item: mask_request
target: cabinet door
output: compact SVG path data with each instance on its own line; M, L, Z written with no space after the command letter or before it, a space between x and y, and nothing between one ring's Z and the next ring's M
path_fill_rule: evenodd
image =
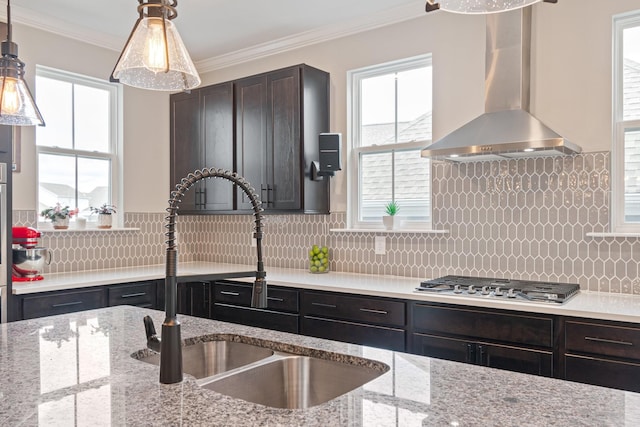
M171 115L170 132L171 165L170 178L170 191L174 190L180 179L197 169L204 167L201 139L201 121L199 91L195 90L190 93L182 93L171 95L170 100ZM193 211L201 208L203 197L203 182L195 184L182 198L181 211Z
M263 208L268 208L267 197L267 190L265 182L266 134L266 79L263 75L239 80L235 83L236 113L236 171L247 180L256 191L263 203ZM251 203L243 192L238 189L237 210L248 210L252 209Z
M234 171L233 152L233 127L234 123L233 104L233 83L229 82L201 89L202 131L202 136L204 148L204 167L210 168L214 167L230 171ZM233 210L234 185L229 181L217 178L205 180L202 204L201 208L208 211L229 211Z
M541 351L510 346L505 346L493 344L478 343L476 351L478 364L489 367L536 375L551 377L553 376L553 355L551 351Z
M229 304L219 303L215 303L213 310L215 319L218 320L241 324L256 327L293 333L299 333L298 323L299 315L294 313L283 313L265 309L260 309L248 307L242 307Z
M405 351L405 331L402 329L378 326L360 323L335 320L310 316L302 316L301 333L305 335L351 343L387 349L397 351Z
M626 390L640 393L640 363L625 362L590 356L574 355L565 355L565 371L564 379L589 384Z
M301 184L303 177L301 167L301 141L300 124L301 118L300 111L301 107L300 90L300 69L295 67L267 74L267 125L266 155L267 193L268 207L274 209L284 209L293 210L301 208Z
M412 336L412 352L416 354L442 359L466 363L475 363L476 359L476 344L468 341L431 335L414 333Z

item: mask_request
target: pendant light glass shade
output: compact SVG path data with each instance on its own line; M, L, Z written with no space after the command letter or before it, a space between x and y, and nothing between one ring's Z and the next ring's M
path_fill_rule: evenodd
M11 39L12 30L11 29L10 4L8 0L7 5L7 39L1 43L0 71L0 125L23 126L44 125L44 121L36 105L24 79L24 68L25 64L18 59L18 46Z
M465 14L482 14L503 12L528 6L543 0L428 0L427 11L429 11L430 4L434 9L438 8L449 12Z
M174 24L170 20L176 16L175 11L171 6L164 5L166 0L156 2L150 0L149 3L142 3L139 8L141 16L136 23L112 74L112 78L124 84L145 89L168 91L182 91L192 89L200 85L201 80L191 59ZM156 5L154 9L145 14L142 9L151 5ZM167 18L165 8L174 12Z

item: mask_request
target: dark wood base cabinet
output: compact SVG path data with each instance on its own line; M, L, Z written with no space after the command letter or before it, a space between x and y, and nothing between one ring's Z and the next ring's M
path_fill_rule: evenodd
M303 334L316 337L369 346L398 351L404 351L405 347L405 330L400 328L393 328L376 325L372 325L308 316L303 316L301 327Z
M292 313L282 313L270 310L247 307L242 307L221 303L214 303L214 319L251 326L292 333L299 333L299 328L298 326L299 320L298 314Z
M212 318L218 320L225 321L257 327L293 333L299 333L298 291L290 288L285 289L272 286L268 286L268 307L265 309L251 308L252 284L229 281L218 281L213 285L213 297Z
M536 350L525 348L481 342L477 342L461 339L449 338L415 333L411 336L413 340L412 347L414 353L442 359L474 364L501 369L549 377L553 377L553 352Z
M569 380L590 384L622 389L636 392L640 392L640 326L636 324L631 324L616 322L595 321L590 319L572 319L564 318L561 323L561 327L563 339L561 345L563 378Z
M301 334L323 338L399 351L405 351L406 345L406 301L383 298L368 297L311 291L303 291L301 306Z
M12 303L17 316L16 320L22 320L35 318L69 313L118 305L134 305L140 307L162 309L158 304L158 289L156 281L139 282L86 288L18 295L13 296Z
M640 325L636 324L454 305L273 286L268 286L268 307L263 309L251 308L252 284L230 280L209 281L205 280L178 284L178 313L275 330L411 353L448 360L626 390L640 392ZM164 281L159 280L14 296L12 304L19 320L47 316L122 304L164 309Z
M511 312L419 303L415 303L412 308L412 329L410 352L431 357L550 377L554 376L554 354L553 349L554 341L553 318L540 315L528 315Z

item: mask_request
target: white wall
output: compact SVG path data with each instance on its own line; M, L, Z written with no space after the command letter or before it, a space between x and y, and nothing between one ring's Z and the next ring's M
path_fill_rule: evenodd
M561 0L556 4L539 4L535 6L534 23L533 59L536 65L532 73L532 112L545 123L571 141L580 145L585 152L611 150L612 120L612 17L617 14L640 9L640 2L636 0Z
M143 212L159 212L163 210L168 199L169 177L168 165L169 159L169 97L168 93L147 91L124 87L124 124L123 128L124 164L124 193L122 197L126 211ZM37 64L107 80L116 62L119 52L108 50L25 26L14 24L13 39L18 43L20 59L26 63L26 76L30 89L35 93L35 68ZM35 128L25 126L22 130L21 153L21 172L13 174L13 209L18 210L36 210L36 177ZM149 174L150 178L140 179Z
M483 112L485 23L483 16L467 16L437 12L413 20L203 74L203 86L300 63L306 63L331 73L331 130L342 133L346 145L347 127L346 71L351 69L431 52L434 65L434 138L438 138ZM613 14L640 8L638 0L562 0L555 4L537 4L534 9L532 112L548 125L588 152L609 150L611 142L611 23ZM136 212L161 212L165 207L169 185L169 107L167 94L124 88L125 210ZM15 24L14 39L19 43L21 59L27 63L27 77L32 89L36 63L106 79L114 66L118 53ZM14 175L14 209L36 209L34 129L24 128L22 147L22 172ZM346 175L343 171L332 179L332 211L346 211Z

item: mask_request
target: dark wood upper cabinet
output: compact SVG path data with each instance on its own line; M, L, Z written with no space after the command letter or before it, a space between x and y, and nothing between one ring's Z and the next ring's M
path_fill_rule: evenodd
M195 90L190 93L180 93L170 97L171 120L170 125L170 142L171 156L170 179L170 189L174 190L180 179L201 166L201 153L202 145L200 137L201 121L199 91ZM196 197L201 188L197 186L186 193L182 199L180 210L191 211L196 209Z
M329 180L312 181L310 176L311 162L318 159L318 134L329 131L329 74L304 64L291 67L199 89L187 94L171 95L171 168L173 185L185 174L201 167L216 167L235 171L249 181L262 201L265 211L284 212L329 213ZM199 213L251 212L252 208L244 193L216 178L197 185L183 201L180 212Z
M179 180L195 170L212 167L233 170L233 133L234 129L233 102L233 84L229 82L191 91L191 93L180 93L171 96L171 189L174 189ZM210 179L196 183L185 195L180 206L181 212L196 213L211 211L233 211L233 185L220 179Z
M266 141L267 137L266 126L267 115L266 110L267 105L266 98L266 76L257 76L243 79L235 82L236 104L236 142L235 146L236 156L236 171L252 185L263 202L263 207L267 209L266 186L262 183L266 181ZM237 209L242 210L249 210L253 207L244 193L238 190Z
M233 171L234 167L233 154L234 129L233 102L233 84L229 82L200 89L201 106L203 117L202 129L204 150L203 156L205 163L205 167L213 167ZM200 208L206 211L228 211L234 208L233 200L234 186L231 182L218 178L205 180L204 197L201 201Z

